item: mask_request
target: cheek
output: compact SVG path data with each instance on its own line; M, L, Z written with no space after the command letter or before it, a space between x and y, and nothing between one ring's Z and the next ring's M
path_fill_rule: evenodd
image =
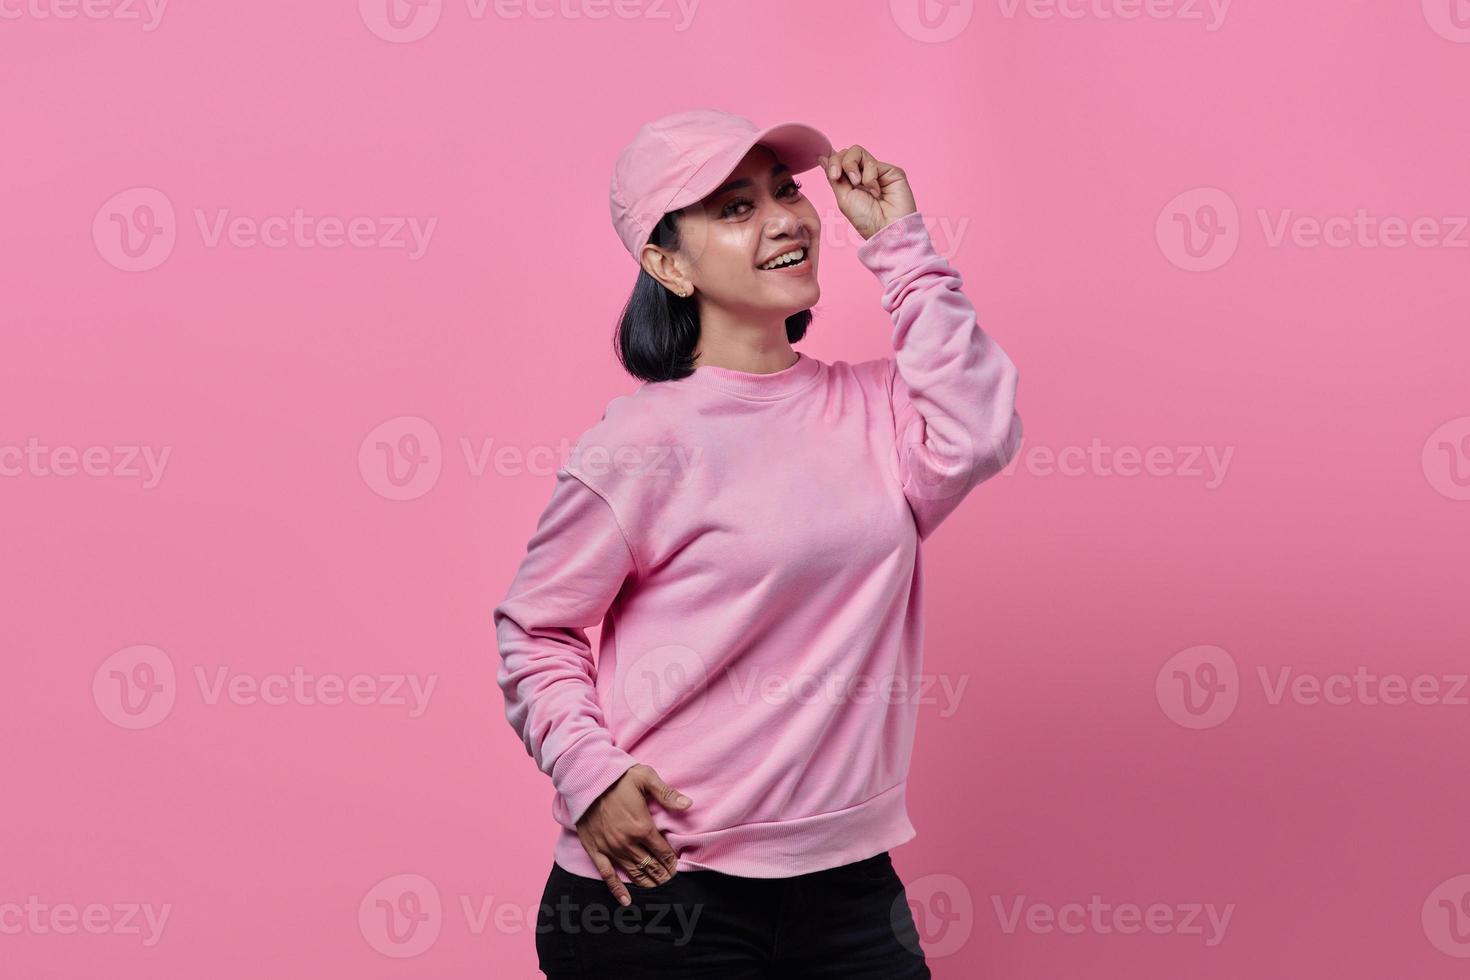
M700 260L700 270L705 279L722 282L738 282L746 280L754 271L752 263L753 250L749 236L742 231L730 229L717 232L709 237Z
M730 253L739 249L745 231L738 225L722 221L714 214L696 212L681 222L681 239L680 246L686 260L696 267L723 265Z

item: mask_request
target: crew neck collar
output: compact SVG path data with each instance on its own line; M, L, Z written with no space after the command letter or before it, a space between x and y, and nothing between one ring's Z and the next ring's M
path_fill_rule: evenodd
M763 400L783 398L805 387L814 380L820 370L820 362L798 351L796 361L787 368L772 373L754 373L735 370L715 365L697 366L687 380L697 384L721 389L744 398Z

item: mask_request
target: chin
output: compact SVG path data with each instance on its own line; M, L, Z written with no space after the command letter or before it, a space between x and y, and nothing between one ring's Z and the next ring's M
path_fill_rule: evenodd
M812 308L820 298L820 288L814 281L790 287L771 297L773 301L770 305L781 309L786 316Z

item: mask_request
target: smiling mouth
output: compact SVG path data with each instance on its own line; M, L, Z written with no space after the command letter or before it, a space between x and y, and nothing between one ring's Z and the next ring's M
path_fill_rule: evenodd
M807 248L798 248L778 256L766 263L757 267L763 271L772 271L803 264L807 259L809 254Z

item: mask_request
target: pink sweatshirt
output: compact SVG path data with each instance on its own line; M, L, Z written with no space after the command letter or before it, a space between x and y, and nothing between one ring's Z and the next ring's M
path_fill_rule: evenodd
M576 820L632 765L644 762L694 802L684 811L665 810L650 799L650 812L679 857L678 867L762 878L794 876L867 858L914 838L904 793L922 687L921 544L974 486L1002 469L1020 447L1023 426L1014 408L1018 374L1010 359L979 326L958 274L934 248L919 213L890 223L857 249L858 259L877 276L893 327L893 356L854 364L800 356L791 367L765 375L701 365L687 378L644 385L611 401L562 468L508 595L494 611L507 718L554 787L553 814L561 828L553 859L571 873L599 877L575 832ZM585 630L600 623L603 632L595 661Z

